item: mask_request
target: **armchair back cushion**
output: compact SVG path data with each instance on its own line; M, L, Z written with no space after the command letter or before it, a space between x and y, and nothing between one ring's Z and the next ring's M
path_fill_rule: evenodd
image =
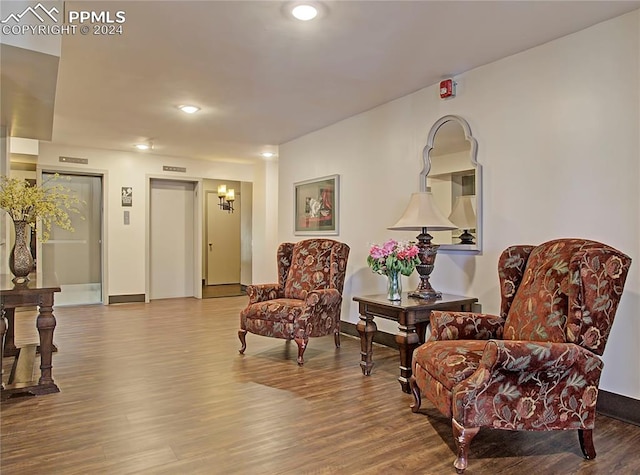
M507 249L514 257L501 260L500 265L511 265L506 271L501 268L500 274L510 273L513 280L505 279L502 283L503 299L517 289L509 306L504 329L504 339L546 342L569 342L578 344L599 355L603 352L623 288L629 263L623 260L625 256L609 246L597 242L578 239L564 239L549 242L534 248L523 246ZM526 260L526 266L521 278L517 270ZM531 249L527 258L527 249Z
M345 244L328 239L315 239L298 242L292 246L291 258L284 286L284 298L304 300L309 292L316 290L328 289L332 288L342 292L344 281L346 264L349 251L349 247Z

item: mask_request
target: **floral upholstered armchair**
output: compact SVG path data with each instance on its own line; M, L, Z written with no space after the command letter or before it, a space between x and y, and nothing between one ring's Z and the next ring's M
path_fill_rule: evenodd
M340 347L340 318L343 288L348 257L350 249L346 244L328 239L310 239L295 243L284 243L280 245L277 253L278 263L278 283L248 286L249 303L240 315L240 328L238 335L242 345L239 351L242 355L246 348L246 332L259 335L296 341L298 348L298 365L304 364L303 355L310 337L317 337L334 334L336 347Z
M415 400L412 410L418 413L423 395L440 411L452 419L452 428L457 447L457 456L454 465L459 474L467 467L468 446L481 427L511 430L577 430L582 451L587 460L596 456L592 435L594 425L599 382L603 366L601 359L621 296L631 260L628 256L604 244L582 239L559 239L536 246L513 246L503 251L498 264L502 298L500 316L475 313L433 311L430 316L431 334L427 342L414 351L412 364L413 372L410 383Z

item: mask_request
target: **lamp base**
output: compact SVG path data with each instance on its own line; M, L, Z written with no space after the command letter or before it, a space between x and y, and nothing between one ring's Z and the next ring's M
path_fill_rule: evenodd
M432 237L424 227L422 233L417 236L419 252L418 255L421 263L416 266L420 279L417 289L409 294L410 297L433 300L442 298L442 294L434 289L431 285L429 280L433 269L439 245L431 244Z
M460 241L461 240L460 244L475 244L473 240L474 236L466 230L464 230L464 231L459 237Z
M442 293L438 291L432 290L434 291L425 291L421 292L417 291L411 292L407 295L410 297L423 299L428 300L434 300L441 299L442 297Z

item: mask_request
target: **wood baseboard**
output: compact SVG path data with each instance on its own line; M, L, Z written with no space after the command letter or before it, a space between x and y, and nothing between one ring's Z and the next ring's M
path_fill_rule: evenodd
M598 413L629 423L640 426L640 400L635 399L603 390L599 390L597 404L596 408Z
M145 303L145 294L130 294L128 295L115 295L109 296L109 304L127 303L140 302Z

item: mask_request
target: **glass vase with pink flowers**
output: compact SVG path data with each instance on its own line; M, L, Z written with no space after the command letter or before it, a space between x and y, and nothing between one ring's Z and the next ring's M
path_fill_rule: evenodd
M420 262L418 255L419 250L413 241L398 241L390 239L381 245L373 244L369 251L367 262L372 271L382 275L386 275L388 279L387 298L392 301L396 301L401 300L402 288L401 275L410 276Z

